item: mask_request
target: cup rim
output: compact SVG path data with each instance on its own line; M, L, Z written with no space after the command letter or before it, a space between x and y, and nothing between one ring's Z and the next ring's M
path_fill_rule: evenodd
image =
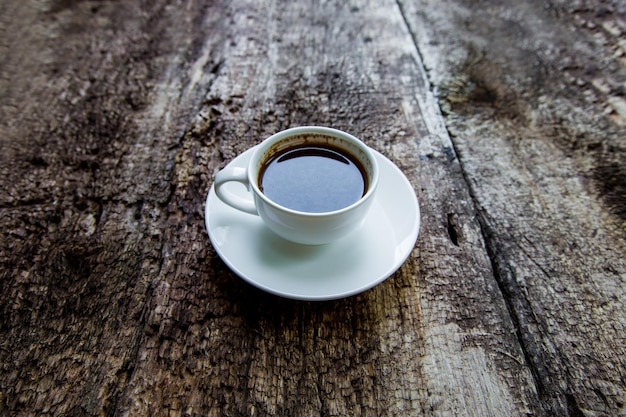
M372 149L366 145L363 141L352 135L346 132L333 128L321 126L299 126L280 131L263 140L256 148L249 162L247 172L249 184L253 190L254 194L275 209L293 215L315 218L335 216L350 211L363 204L371 198L378 185L379 175L379 168L377 159ZM281 205L275 202L265 195L258 187L257 173L254 168L258 160L266 148L285 138L304 134L315 134L326 135L346 139L362 150L372 162L372 173L367 191L361 198L350 205L333 211L323 212L310 212L295 210Z

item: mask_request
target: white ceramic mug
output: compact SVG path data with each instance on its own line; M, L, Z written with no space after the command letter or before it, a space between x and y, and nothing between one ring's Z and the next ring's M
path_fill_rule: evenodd
M316 245L332 242L346 235L360 226L363 222L371 203L378 184L379 168L373 151L357 138L347 133L332 128L312 126L306 126L288 129L272 135L256 147L246 168L227 166L216 175L214 185L216 195L225 203L236 209L255 215L259 215L269 229L285 239L301 244ZM259 184L259 177L268 161L276 154L293 147L310 145L331 146L351 156L361 167L366 186L365 192L358 200L347 206L336 210L324 212L312 212L295 210L276 203L261 191ZM229 190L225 185L232 182L237 182L245 185L250 193L250 198L243 198Z

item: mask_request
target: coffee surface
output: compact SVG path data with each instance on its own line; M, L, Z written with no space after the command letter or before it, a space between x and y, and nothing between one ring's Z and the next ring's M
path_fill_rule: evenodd
M356 202L365 194L367 186L363 171L356 159L345 151L323 145L303 145L289 148L279 153L265 163L260 173L259 187L264 194L272 200L280 205L297 211L318 213L339 210Z

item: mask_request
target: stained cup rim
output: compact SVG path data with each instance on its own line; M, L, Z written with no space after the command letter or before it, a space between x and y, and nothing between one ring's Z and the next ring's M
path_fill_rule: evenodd
M379 169L375 154L371 148L366 145L363 141L348 133L337 129L323 126L300 126L281 131L272 135L258 144L249 162L247 171L249 184L255 194L275 210L296 216L311 218L320 218L336 216L351 211L360 206L370 199L373 195L378 185L379 175ZM371 161L372 171L371 178L369 178L368 190L361 198L350 205L336 210L325 212L311 212L296 210L283 206L275 202L265 195L258 187L258 171L256 167L260 158L264 153L266 149L286 138L306 134L317 134L335 137L347 140L359 148L367 157Z

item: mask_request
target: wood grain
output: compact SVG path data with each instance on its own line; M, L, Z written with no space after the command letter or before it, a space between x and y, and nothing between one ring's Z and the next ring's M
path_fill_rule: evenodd
M510 308L525 356L530 364L544 409L552 415L624 415L626 411L624 306L626 283L625 241L626 173L626 119L622 107L626 68L620 39L626 29L626 11L621 5L600 3L536 2L500 5L484 8L452 1L433 4L429 2L409 2L403 7L432 80L440 92L439 99L474 200L497 281Z
M414 1L286 2L273 1L101 2L53 0L16 2L0 5L0 139L4 150L0 158L0 414L96 416L155 415L308 415L458 415L479 416L618 415L624 413L624 299L623 136L619 88L624 64L614 53L623 12L616 7L609 14L559 3L512 5ZM420 238L407 262L384 283L355 297L327 302L301 302L271 296L243 282L217 257L204 228L204 201L216 172L237 155L278 130L308 124L331 126L354 134L398 164L414 186L422 211ZM597 69L590 76L583 65L590 61ZM575 17L587 18L580 32ZM567 84L563 73L577 76Z

